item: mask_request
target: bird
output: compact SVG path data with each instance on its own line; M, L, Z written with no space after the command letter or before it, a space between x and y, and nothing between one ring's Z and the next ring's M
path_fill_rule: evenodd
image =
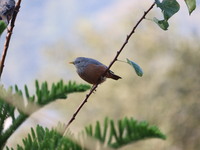
M15 7L15 0L0 0L0 20L2 20L8 25L10 20L12 17Z
M121 77L117 75L116 75L110 70L108 70L104 77L100 77L104 74L108 67L100 62L96 60L91 58L82 57L78 57L73 61L68 63L73 64L74 64L76 68L76 70L78 74L82 79L91 84L96 85L102 83L107 79L105 78L110 78L116 80L121 79Z

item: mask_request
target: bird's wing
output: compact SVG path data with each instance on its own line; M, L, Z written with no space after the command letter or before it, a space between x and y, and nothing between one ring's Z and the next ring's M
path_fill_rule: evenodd
M88 64L84 69L84 71L80 73L79 74L81 78L88 82L92 84L96 84L98 81L100 77L105 71L105 70L108 68L104 65ZM106 79L102 79L102 83L104 80Z

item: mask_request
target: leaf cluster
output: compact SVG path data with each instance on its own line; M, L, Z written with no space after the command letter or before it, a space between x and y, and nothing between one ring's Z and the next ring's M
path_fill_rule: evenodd
M160 8L163 15L163 19L160 20L155 17L154 16L153 20L161 29L166 30L168 29L169 25L168 20L175 14L179 11L180 7L179 3L175 0L162 0L162 2L159 1L161 0L155 0L155 4L156 4L158 8ZM188 8L189 14L191 14L196 7L196 0L185 0L185 2Z
M151 126L145 121L138 122L138 121L132 118L128 118L126 117L120 120L116 123L111 119L105 118L104 122L103 127L101 126L99 121L96 122L96 127L95 125L94 129L92 125L87 126L85 129L85 130L87 134L88 135L97 139L101 142L113 148L119 148L125 145L144 139L149 138L155 138L166 139L166 136L155 126Z
M27 85L24 86L24 95L22 91L22 89L21 91L16 84L14 87L14 91L12 86L7 90L1 86L0 91L0 135L1 139L0 143L0 147L3 147L7 140L12 134L29 116L30 115L39 109L43 106L49 103L58 99L66 99L68 94L75 92L83 92L91 88L90 87L89 85L81 84L76 84L75 82L71 82L71 81L66 84L61 80L57 83L52 84L50 89L49 90L47 82L44 82L40 85L38 81L36 79L35 84L36 90L36 94L30 96L29 91ZM12 124L8 129L4 129L4 125L7 118L11 118L12 120Z
M48 128L44 128L38 125L35 130L31 127L31 132L23 141L23 146L17 145L17 150L22 150L33 149L42 150L47 149L49 150L60 149L83 150L88 149L85 143L86 139L85 135L88 137L92 138L108 147L115 149L119 148L125 145L130 144L134 142L148 138L155 138L166 139L166 136L155 126L151 126L146 122L139 122L133 119L134 118L129 118L125 117L125 118L120 120L116 123L111 119L105 118L103 125L98 120L95 126L89 125L82 131L78 139L76 139L74 135L70 133L66 136L62 136L58 131L58 129L53 129L49 130ZM13 150L13 148L8 148L7 146L7 150ZM96 147L99 145L97 143ZM82 142L80 142L81 140L82 138Z

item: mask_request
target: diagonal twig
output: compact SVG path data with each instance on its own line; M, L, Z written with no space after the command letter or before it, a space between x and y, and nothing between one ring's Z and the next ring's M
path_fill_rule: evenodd
M9 46L12 33L15 25L15 21L20 8L21 0L18 0L17 4L16 4L15 8L11 21L10 25L7 31L6 41L5 42L3 51L2 56L0 63L0 80L2 75L3 70L6 57Z
M117 59L120 54L128 42L133 33L135 33L135 31L138 26L142 21L143 20L144 20L146 16L153 7L154 7L155 3L156 2L154 2L147 11L145 11L143 15L136 24L133 28L131 32L127 35L126 39L119 51L117 51L117 53L113 60L110 64L107 69L102 76L104 77L108 71L112 66L115 62L116 60L117 62Z
M116 55L108 67L106 71L102 74L101 78L105 76L108 71L117 60L118 57L128 42L130 38L133 34L138 26L142 21L143 20L144 20L146 16L154 6L155 5L155 1L149 8L147 11L145 11L143 15L136 24L133 28L131 32L127 35L126 39L121 48L118 50ZM86 96L85 98L74 113L73 115L66 125L65 128L63 135L64 135L70 124L74 121L76 116L87 101L91 94L95 91L98 86L98 84L97 84L95 85L94 85L90 91Z

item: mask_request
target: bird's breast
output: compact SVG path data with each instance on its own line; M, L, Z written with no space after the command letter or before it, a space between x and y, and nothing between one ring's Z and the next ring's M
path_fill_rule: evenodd
M100 76L101 77L103 73L104 73L107 68L107 67L103 65L89 64L83 68L78 68L77 72L81 78L89 83L93 84L97 84L99 82L99 78L100 80L100 84L101 83L106 80L105 76L103 79L100 79Z

